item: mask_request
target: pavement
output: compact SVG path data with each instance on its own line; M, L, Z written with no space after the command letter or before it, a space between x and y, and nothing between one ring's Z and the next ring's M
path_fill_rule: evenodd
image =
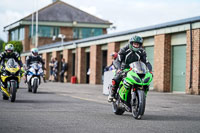
M0 96L0 133L36 133L34 132L43 133L95 133L114 133L118 132L125 133L133 132L140 133L180 133L196 133L200 132L200 96L194 95L162 93L151 91L148 93L145 113L142 120L135 120L130 113L127 112L120 116L116 115L112 112L111 104L107 102L107 96L103 95L103 85L76 84L48 82L49 83L42 83L39 87L37 94L29 93L25 84L21 83L17 95L16 102L12 103L9 101L2 100L2 96Z

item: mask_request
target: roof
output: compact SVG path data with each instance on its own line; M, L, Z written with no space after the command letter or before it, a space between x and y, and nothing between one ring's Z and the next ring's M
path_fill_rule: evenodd
M49 22L66 22L71 23L75 22L80 23L86 23L99 24L104 24L109 25L113 24L109 22L109 21L101 19L97 17L85 12L62 1L58 0L56 2L52 3L49 5L43 8L38 11L38 21ZM18 21L15 22L9 25L12 25L20 21L32 21L32 14L31 14L26 17L23 18ZM3 28L10 26L8 25ZM36 14L36 12L33 13ZM35 14L34 16L36 16Z
M82 23L89 23L106 24L111 24L111 23L105 20L98 18L83 11L66 3L62 1L59 0L39 10L38 15L38 20L41 21L45 21L62 22L74 22L74 21ZM32 15L26 16L23 20L31 21L32 17Z
M200 21L200 16L195 17L189 18L188 18L175 21L167 22L168 23L163 23L156 25L149 26L135 29L130 30L116 33L109 34L97 36L96 37L92 37L84 39L73 41L68 42L64 42L64 46L67 45L71 45L75 43L77 44L85 42L93 41L103 39L110 38L118 36L126 35L134 33L142 32L145 31L158 29L163 28L175 26L185 24L192 23ZM54 44L43 45L45 46L40 46L39 49L42 50L50 48L58 47L62 44L60 43L52 43Z

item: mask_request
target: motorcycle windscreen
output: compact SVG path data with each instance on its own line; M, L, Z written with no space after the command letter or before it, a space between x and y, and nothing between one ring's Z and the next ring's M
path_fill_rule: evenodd
M31 68L32 67L37 70L41 67L41 64L36 63L32 63L34 64L31 64Z
M11 59L8 60L7 63L6 63L8 68L17 68L18 66L18 65L15 60L11 58Z
M130 69L131 67L133 71L138 74L145 74L149 71L148 70L145 64L141 61L136 61L138 62L134 62L129 65L130 67Z

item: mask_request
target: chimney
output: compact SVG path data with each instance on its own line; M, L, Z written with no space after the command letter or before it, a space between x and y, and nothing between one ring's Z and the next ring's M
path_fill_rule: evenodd
M52 0L52 4L53 3L57 1L59 0Z

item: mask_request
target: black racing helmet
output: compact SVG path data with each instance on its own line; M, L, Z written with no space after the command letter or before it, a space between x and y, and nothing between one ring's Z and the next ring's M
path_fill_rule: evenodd
M129 48L134 51L135 51L135 52L139 50L143 43L143 41L142 37L136 35L132 37L129 41ZM135 48L133 45L133 43L138 43L140 45L139 48Z

